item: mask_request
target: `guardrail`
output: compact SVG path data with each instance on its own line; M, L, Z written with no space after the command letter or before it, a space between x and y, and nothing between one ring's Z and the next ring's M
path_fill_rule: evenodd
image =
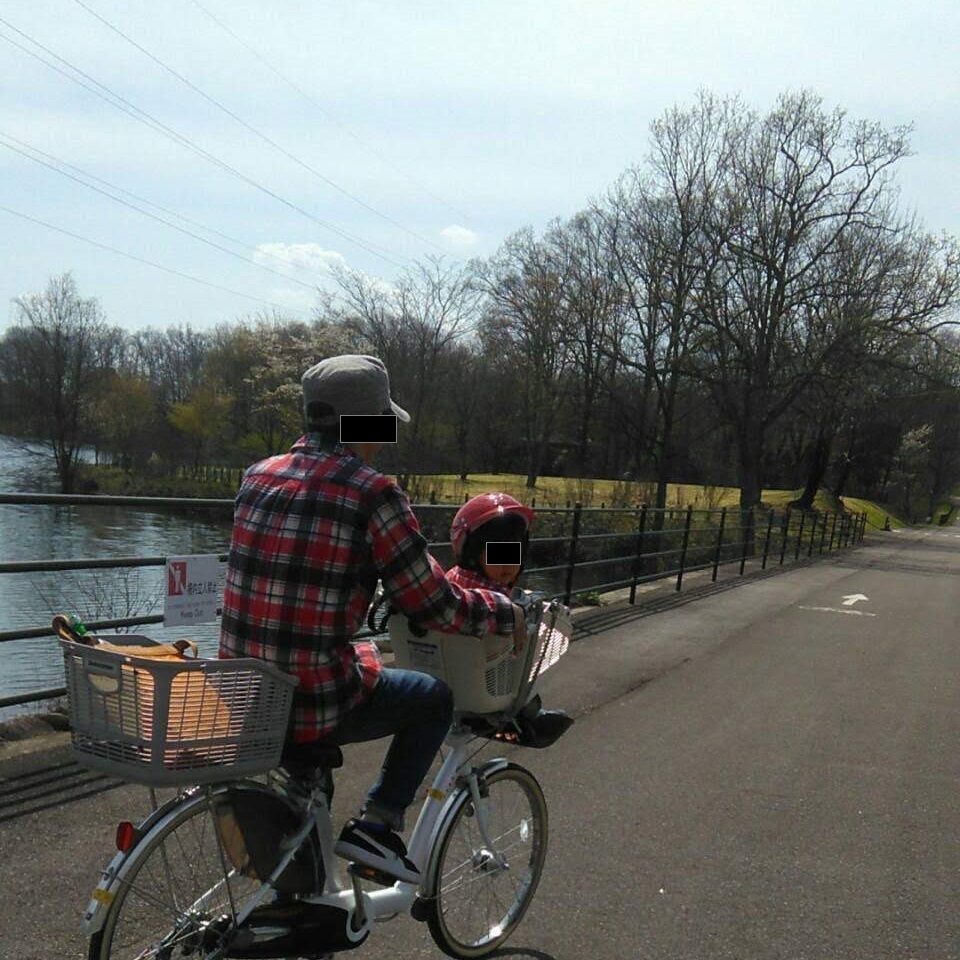
M676 577L675 590L681 590L685 574L709 569L714 582L722 566L738 565L741 576L748 562L759 561L761 569L845 547L863 539L867 514L802 512L788 509L779 513L769 508L742 512L739 508L696 510L692 507L656 509L643 505L633 508L585 507L578 503L571 508L537 508L539 527L547 517L559 518L551 525L563 529L569 520L569 533L531 538L531 551L562 562L525 568L525 578L563 584L563 589L545 592L569 605L575 596L629 588L629 603L635 603L637 587L647 582ZM156 507L223 510L233 508L233 500L162 497L128 497L44 494L0 494L0 504ZM0 574L165 566L166 556L0 562ZM163 623L161 614L92 620L87 624L92 630L117 629ZM66 695L62 687L0 698L0 708L46 700ZM0 631L0 643L53 635L48 624ZM414 504L414 509L422 518L436 511L454 512L458 505ZM628 551L609 556L608 542L630 542ZM599 571L614 567L614 579L605 581ZM449 547L445 540L429 543L432 549ZM599 525L624 529L586 532Z

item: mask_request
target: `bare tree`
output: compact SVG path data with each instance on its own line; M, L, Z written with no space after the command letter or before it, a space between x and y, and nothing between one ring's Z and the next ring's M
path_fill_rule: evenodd
M99 342L108 332L98 300L80 298L71 274L50 279L44 293L23 296L14 301L19 315L17 324L6 335L8 349L4 351L7 379L15 382L21 413L31 430L51 448L62 492L72 492L76 484L90 403L95 395L102 368L98 364Z
M434 412L438 405L441 360L475 322L479 294L468 272L462 267L443 263L442 258L429 257L411 266L393 285L384 284L359 272L342 269L334 273L342 297L341 322L351 329L388 368L393 393L411 415L408 438L405 442L407 462L422 463L436 427Z
M167 411L172 404L187 400L192 390L202 381L206 361L214 339L210 334L193 330L189 325L169 326L165 331L148 329L131 334L128 355L132 373L146 378L154 388L162 410Z
M581 475L590 475L590 467L596 468L596 461L590 458L590 441L598 402L615 377L622 353L624 317L621 307L623 291L606 239L606 227L602 216L596 209L580 214L548 231L543 241L550 251L564 277L562 289L565 300L563 312L567 320L566 338L569 362L569 381L572 385L577 451L577 466Z
M691 357L701 323L695 295L704 282L711 248L703 240L711 225L711 210L728 160L728 109L705 95L696 110L673 109L651 125L651 148L647 171L635 168L624 173L603 207L609 248L623 292L623 309L630 322L618 356L621 364L640 375L640 394L634 414L644 456L654 462L657 483L656 506L666 506L667 488L676 468L675 432L681 387L691 373Z
M546 448L556 424L569 360L570 328L565 274L554 253L544 244L535 239L532 230L525 228L508 238L494 257L478 268L478 277L487 296L481 332L485 355L497 357L505 368L510 368L516 377L518 406L523 432L522 441L526 451L526 486L533 488L542 469Z
M818 317L812 306L836 285L824 267L835 264L845 241L854 233L881 230L889 226L890 169L907 154L907 131L901 127L888 132L873 123L850 123L842 111L825 112L818 97L803 93L782 96L767 117L759 118L737 106L727 114L730 165L721 189L711 206L710 230L705 233L707 272L696 298L703 330L698 342L698 374L709 386L717 406L732 427L737 450L742 507L746 512L759 502L765 441L770 428L822 372L830 357L851 337L851 322L863 337L863 317L844 310ZM910 323L928 325L919 315Z

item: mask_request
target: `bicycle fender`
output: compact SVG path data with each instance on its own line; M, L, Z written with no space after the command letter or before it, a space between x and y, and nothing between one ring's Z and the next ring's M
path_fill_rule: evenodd
M168 820L186 806L205 800L208 793L198 790L192 796L188 794L176 796L162 804L145 818L137 828L138 840L129 851L117 853L102 872L100 879L92 893L86 910L81 920L81 931L88 937L95 935L102 929L117 892L138 856L155 832L166 825ZM233 781L215 785L210 794L216 796L230 789L254 787L261 790L268 789L256 781Z
M430 853L419 892L418 901L433 899L436 895L435 884L431 884L431 879L437 876L437 860L439 856L439 840L449 828L450 824L460 805L461 798L470 795L469 787L461 786L452 792L444 803L431 834L429 847ZM496 758L485 762L477 771L478 777L482 779L510 766L510 762L505 758Z

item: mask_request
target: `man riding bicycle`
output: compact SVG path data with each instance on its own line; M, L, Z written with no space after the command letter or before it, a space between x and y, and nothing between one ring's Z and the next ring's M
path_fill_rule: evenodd
M306 431L288 453L263 460L247 469L236 500L220 637L220 656L261 658L298 677L289 740L302 758L308 744L345 744L394 735L382 769L359 816L345 824L335 848L336 853L390 877L417 883L420 869L409 858L399 833L404 827L404 815L448 731L452 717L452 696L444 682L417 672L384 668L374 643L350 641L360 627L379 579L392 606L423 628L480 636L490 632L513 636L518 651L524 640L523 610L500 593L452 585L430 553L405 493L371 466L382 441L340 443L340 416L394 416L407 423L410 415L391 399L387 369L379 359L358 354L325 359L304 372L302 384Z

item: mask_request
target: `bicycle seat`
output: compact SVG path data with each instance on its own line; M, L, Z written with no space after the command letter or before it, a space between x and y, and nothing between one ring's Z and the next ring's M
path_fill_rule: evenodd
M288 743L284 746L281 759L281 765L294 773L294 768L301 770L312 768L324 768L330 770L341 768L344 761L342 751L339 746L320 740L299 744L293 743Z

